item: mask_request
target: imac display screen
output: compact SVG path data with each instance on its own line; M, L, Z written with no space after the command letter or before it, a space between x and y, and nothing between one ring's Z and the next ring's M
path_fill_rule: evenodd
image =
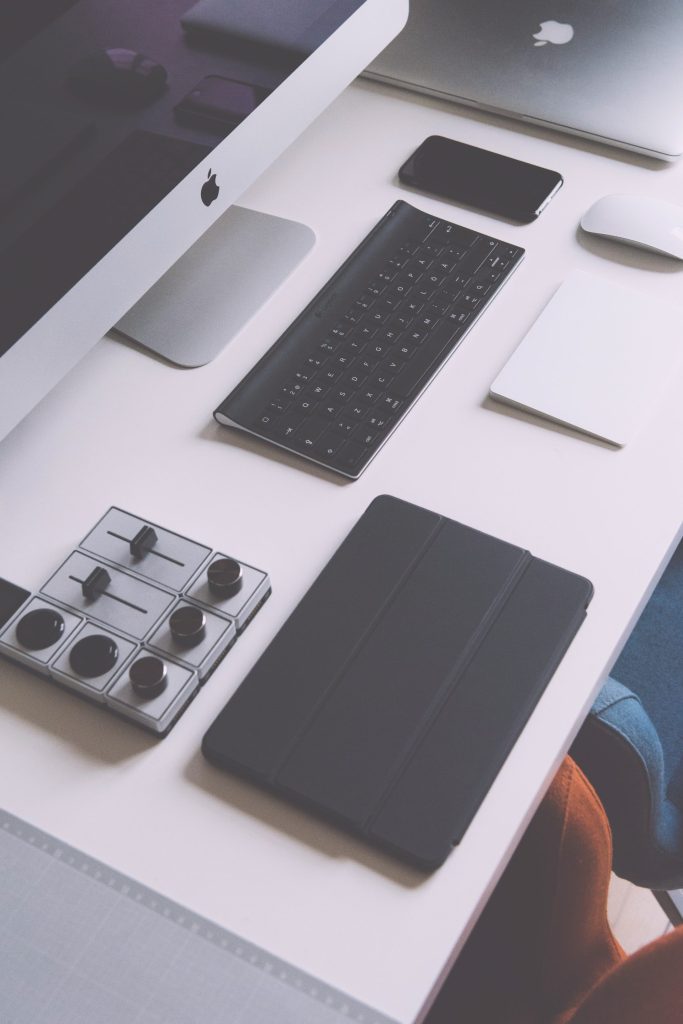
M3 139L0 166L0 356L7 351L164 198L304 60L362 4L362 0L148 0L3 0L0 16L0 125ZM216 181L208 174L201 197L208 206L216 195Z

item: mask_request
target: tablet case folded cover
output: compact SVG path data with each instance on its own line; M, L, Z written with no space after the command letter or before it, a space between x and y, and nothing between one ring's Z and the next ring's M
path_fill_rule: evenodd
M588 580L534 557L525 550L393 497L381 496L371 504L203 738L203 752L210 761L260 783L426 870L439 866L458 843L585 616L593 588Z

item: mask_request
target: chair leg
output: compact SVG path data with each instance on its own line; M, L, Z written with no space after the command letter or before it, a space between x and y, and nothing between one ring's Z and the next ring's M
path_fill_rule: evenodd
M659 890L661 891L653 890L653 894L673 925L676 926L683 925L683 889L671 891Z

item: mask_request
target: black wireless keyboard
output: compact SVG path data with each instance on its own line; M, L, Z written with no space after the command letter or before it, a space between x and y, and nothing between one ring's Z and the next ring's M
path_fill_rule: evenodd
M322 290L214 413L219 423L246 431L350 478L357 479L501 287L525 253L523 249L426 214L403 201L397 201Z

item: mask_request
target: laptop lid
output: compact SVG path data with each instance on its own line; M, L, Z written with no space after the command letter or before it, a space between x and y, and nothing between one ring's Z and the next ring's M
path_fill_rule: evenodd
M462 0L412 0L408 26L368 69L370 77L556 128L665 159L674 159L683 152L683 4L676 0L601 0Z

